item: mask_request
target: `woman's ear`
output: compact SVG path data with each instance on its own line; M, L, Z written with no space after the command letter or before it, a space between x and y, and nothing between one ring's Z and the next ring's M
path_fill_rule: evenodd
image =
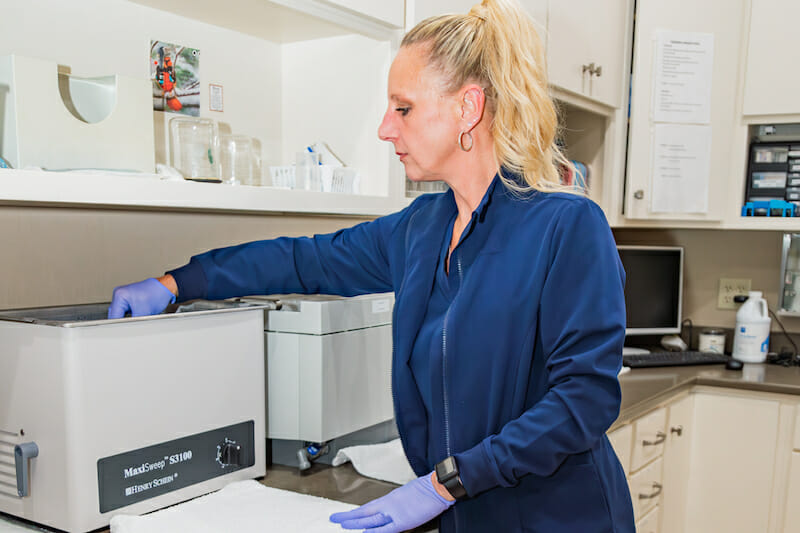
M476 84L469 84L464 86L461 90L462 98L461 107L462 131L469 132L474 128L482 118L485 106L485 94L482 87Z

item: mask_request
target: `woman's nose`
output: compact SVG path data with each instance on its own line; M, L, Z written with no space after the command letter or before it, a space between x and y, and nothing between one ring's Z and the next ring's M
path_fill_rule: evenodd
M390 110L387 110L380 125L378 129L378 136L380 140L391 142L396 138L396 129L392 122L392 118Z

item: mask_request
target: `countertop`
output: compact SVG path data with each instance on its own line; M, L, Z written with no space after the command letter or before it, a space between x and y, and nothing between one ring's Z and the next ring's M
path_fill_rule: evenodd
M622 392L622 402L619 416L611 429L624 424L639 416L659 403L682 390L701 385L753 391L800 395L800 367L785 367L780 365L747 363L741 371L726 370L722 364L706 365L633 369L619 378Z
M800 395L800 367L787 367L763 364L746 364L741 371L726 370L722 365L711 365L633 369L620 377L622 400L620 414L612 429L629 422L674 395L697 385L702 385L763 392ZM384 495L394 489L397 485L363 477L349 463L336 468L315 463L307 472L299 472L296 468L277 465L270 466L266 476L260 480L264 485L327 498L358 505L362 504ZM414 531L434 531L432 523ZM105 533L109 529L98 530Z

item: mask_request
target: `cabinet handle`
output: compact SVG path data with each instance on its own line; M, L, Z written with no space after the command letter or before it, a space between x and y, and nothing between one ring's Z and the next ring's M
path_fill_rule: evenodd
M602 74L602 65L597 65L593 62L586 65L587 64L582 65L582 74L586 74L587 72L592 76L596 76L600 77Z
M683 435L682 434L683 429L682 426L678 425L677 427L671 427L670 431L671 433L675 433L679 436Z
M641 500L654 498L660 495L662 491L663 486L655 481L652 485L653 489L656 489L650 494L639 494L638 497Z
M644 191L642 190L638 190L633 193L634 198L640 200L644 198Z
M666 434L663 432L659 431L656 435L656 440L654 441L643 440L642 443L643 446L652 446L662 444L666 439Z

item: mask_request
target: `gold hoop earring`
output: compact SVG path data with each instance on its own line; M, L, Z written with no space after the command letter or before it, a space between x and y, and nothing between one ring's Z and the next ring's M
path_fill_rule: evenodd
M467 152L471 150L473 146L473 139L470 132L466 131L461 131L458 137L458 143L460 147L463 151ZM469 141L468 147L467 145L466 147L463 141L465 135L468 137Z

